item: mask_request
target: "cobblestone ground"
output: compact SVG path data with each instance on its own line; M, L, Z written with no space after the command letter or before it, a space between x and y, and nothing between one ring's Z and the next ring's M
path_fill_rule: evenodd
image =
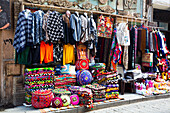
M125 105L113 107L102 109L92 111L88 112L85 113L170 113L170 98L167 98L165 99L152 100L141 102Z

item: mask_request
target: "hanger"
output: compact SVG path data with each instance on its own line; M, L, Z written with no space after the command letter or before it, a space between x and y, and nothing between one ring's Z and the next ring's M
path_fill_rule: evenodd
M134 27L136 27L136 17L135 19L135 23Z
M87 18L88 17L87 12L84 12L84 16Z
M123 15L122 17L122 24L123 22Z
M90 17L93 18L93 12L91 10L90 15Z
M131 26L133 25L133 19L132 17Z
M79 16L79 12L75 11L75 13L78 17Z
M128 16L127 18L127 26L128 24Z
M70 13L71 14L69 10L66 11L66 16L69 17L70 17Z
M158 28L159 33L160 31L160 29Z

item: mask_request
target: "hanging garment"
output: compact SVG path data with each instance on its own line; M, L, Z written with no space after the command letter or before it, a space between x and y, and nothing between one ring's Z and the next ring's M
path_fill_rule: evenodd
M149 38L149 50L152 52L154 52L154 47L153 34L151 31L149 34L150 35Z
M89 36L89 40L94 41L95 46L97 46L98 39L97 34L96 24L93 18L94 17L90 17L88 20L88 25L89 25L88 29L90 29L88 31L90 32L88 33L89 35L88 38Z
M134 59L134 63L137 63L136 62L137 50L137 43L138 35L138 31L136 27L135 28L135 46ZM135 64L134 65L135 68Z
M41 65L44 60L44 64L45 63L53 62L53 44L51 43L46 43L43 41L41 41L40 48L40 63Z
M45 38L45 33L42 28L43 24L43 20L44 12L40 10L37 11L33 13L34 17L33 15L34 21L33 20L34 24L33 22L34 26L34 34L33 43L34 45L39 44L40 44L41 41L45 40L46 36Z
M100 62L103 62L104 49L104 40L105 42L104 38L100 38L101 42L100 45L101 43L100 52Z
M18 62L18 64L29 65L31 64L31 60L29 54L30 56L29 52L30 54L30 47L25 47L25 48L21 53L17 53L16 55L16 59Z
M82 15L80 16L81 20L81 36L80 41L83 43L87 41L88 41L88 34L89 36L88 31L88 26L89 28L88 21L88 16L84 15Z
M119 23L119 25L117 27L117 33L116 31L117 35L117 40L119 45L126 46L130 46L130 39L128 27L128 24L124 23Z
M64 45L63 48L63 65L68 64L66 63L71 63L75 64L75 57L74 50L74 46L70 44L66 44L68 45Z
M47 23L50 12L51 13L53 12L49 11L48 12L44 14L43 19L43 24L42 28L44 29L46 36L46 41L49 41L49 37L47 31Z
M16 29L14 39L13 45L17 52L18 53L22 51L26 46L27 45L31 46L32 44L33 46L34 29L33 31L34 27L32 23L33 23L33 15L29 10L25 10L21 12L20 11L18 18Z
M126 70L127 68L128 70L128 46L124 46L123 59L123 64Z
M137 43L137 29L134 27L132 27L130 31L130 40L131 44L129 48L129 58L128 69L134 69L135 67L136 57Z
M64 43L66 44L70 43L71 44L75 44L75 40L73 38L70 24L70 19L69 21L70 17L70 14L69 17L65 14L61 16L63 17L64 34Z
M146 32L146 49L144 50L149 51L149 32L148 28L145 28Z
M111 38L113 29L113 18L108 17L101 15L98 20L97 33L98 36L107 38Z
M154 33L154 36L156 43L155 42L156 45L157 57L161 56L159 55L158 42L156 33Z
M64 34L63 21L61 14L59 12L53 11L55 12L50 13L48 18L47 25L47 32L49 37L52 42L59 41L64 38Z
M74 14L72 14L70 18L70 25L72 32L71 32L73 37L75 41L80 41L81 31L81 20L79 16L80 15Z
M116 71L116 67L120 59L120 55L122 54L122 50L120 45L118 45L116 35L114 35L112 43L110 52L111 62L114 70ZM116 30L115 31L116 33Z
M87 47L83 44L81 44L77 46L77 59L88 59L87 52Z
M62 60L63 56L63 44L61 43L54 43L53 46L53 52L54 58L54 62L60 62Z
M146 45L146 29L142 29L141 32L141 44L139 45L141 45L140 49L142 52L143 55L145 53Z
M38 45L35 45L31 47L30 48L30 52L29 59L31 60L31 64L35 64L33 63L39 64L40 62L40 44L36 44Z
M103 58L103 61L101 62L106 63L106 66L108 66L108 61L110 52L110 48L111 46L112 40L108 38L103 39L106 40L104 42L103 55L102 54Z
M161 47L160 48L162 52L162 53L165 57L165 53L166 54L169 52L166 47L165 40L164 42L165 36L166 35L164 35L159 31L158 30L158 35L160 39L160 45Z

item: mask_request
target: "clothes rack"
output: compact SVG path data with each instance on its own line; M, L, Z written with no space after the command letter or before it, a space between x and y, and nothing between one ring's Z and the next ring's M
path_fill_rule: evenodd
M155 27L151 26L147 26L145 27L151 28L160 29L164 29L164 27Z
M56 6L46 5L35 4L31 3L21 2L21 3L22 10L24 10L24 6L29 6L33 7L42 8L45 10L49 10L49 8L52 10L57 10L59 12L64 12L68 10L72 12L75 11L77 11L81 13L87 12L85 13L92 14L90 13L96 14L109 15L113 17L126 18L127 19L128 17L128 20L133 20L131 19L136 20L134 19L138 20L147 21L149 20L142 18L138 18L127 16L126 16L115 14L108 13L99 11L86 10L82 9L70 8L60 7Z

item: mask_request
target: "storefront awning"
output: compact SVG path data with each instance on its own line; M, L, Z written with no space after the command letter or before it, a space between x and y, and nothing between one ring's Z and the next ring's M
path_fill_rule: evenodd
M170 12L170 0L154 0L152 1L153 5L153 8L165 10L169 10Z

